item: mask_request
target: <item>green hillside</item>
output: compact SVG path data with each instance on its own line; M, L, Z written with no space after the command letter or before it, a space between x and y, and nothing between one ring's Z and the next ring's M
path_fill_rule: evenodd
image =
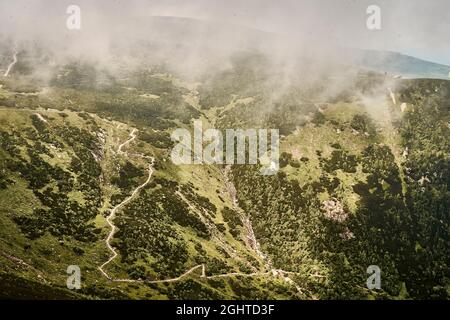
M286 82L282 73L274 73L263 55L246 52L235 55L228 70L211 72L194 84L162 66L144 66L113 73L87 61L75 61L53 66L48 82L32 73L37 56L23 53L10 76L0 79L0 290L4 298L103 299L447 299L450 293L449 245L450 237L450 82L445 80L395 80L376 73L360 71L343 87L324 94L334 84L333 75L320 75L317 80L306 83L295 77ZM259 165L173 165L170 155L173 145L170 136L175 128L192 129L194 119L201 119L205 128L272 128L280 130L280 170L273 176L259 175ZM382 290L367 290L367 268L375 264L382 269ZM80 265L82 289L70 291L66 287L68 265ZM113 209L116 215L110 221L118 229L112 234L108 218Z

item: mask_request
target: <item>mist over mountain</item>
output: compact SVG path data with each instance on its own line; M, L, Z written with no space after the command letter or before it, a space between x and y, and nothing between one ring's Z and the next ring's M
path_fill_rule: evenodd
M423 51L425 57L443 57L447 47L439 27L445 26L447 2L398 1L390 7L382 0L383 26L379 33L368 31L365 24L367 1L285 1L280 5L267 1L200 1L132 2L81 1L81 30L69 30L66 26L66 2L1 2L0 13L0 297L18 299L291 299L448 299L450 295L450 179L450 67L406 54ZM198 163L196 154L187 165L173 162L172 152L179 145L172 133L180 131L195 136L197 122L206 130L277 130L279 149L270 175L262 175L263 162L239 164L235 162ZM185 143L190 152L200 147L195 139ZM370 283L368 278L373 271L382 281ZM81 273L80 283L68 273ZM211 147L204 136L200 148ZM407 23L416 16L414 27ZM250 151L243 148L245 161ZM231 155L241 152L233 146ZM245 147L252 139L244 137Z
M155 16L135 19L126 24L97 24L93 32L84 32L74 33L63 29L56 32L52 38L46 33L38 33L30 37L22 35L17 39L4 35L3 59L7 57L14 45L26 47L27 54L35 59L33 68L40 69L72 59L86 59L104 69L114 72L119 60L123 67L132 68L137 65L154 64L164 65L172 71L180 73L192 79L219 69L230 68L230 58L238 52L257 52L265 56L269 64L277 65L275 72L295 73L302 72L304 78L313 77L324 70L329 73L336 68L342 73L351 66L408 78L432 78L447 79L450 67L394 52L375 50L353 49L330 43L325 44L320 38L309 36L296 37L267 32L232 24L222 23L189 18ZM45 70L40 70L39 74L45 74Z

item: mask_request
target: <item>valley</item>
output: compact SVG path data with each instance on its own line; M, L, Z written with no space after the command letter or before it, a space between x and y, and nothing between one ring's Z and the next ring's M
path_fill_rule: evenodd
M44 79L38 68L52 55L44 49L33 51L19 43L0 80L0 256L2 297L35 299L447 299L450 291L449 257L450 81L435 79L396 79L386 74L361 69L343 73L347 66L305 80L297 71L284 73L262 53L247 51L234 54L227 68L214 70L193 80L163 64L117 62L119 71L100 67L88 60L74 60L51 64ZM170 135L178 128L194 133L196 121L201 121L205 129L277 129L280 133L279 171L272 175L260 175L263 164L195 164L174 164L170 156L175 143ZM383 275L381 290L373 291L364 286L369 265L379 265ZM66 286L68 265L78 265L81 271L82 289L70 291Z

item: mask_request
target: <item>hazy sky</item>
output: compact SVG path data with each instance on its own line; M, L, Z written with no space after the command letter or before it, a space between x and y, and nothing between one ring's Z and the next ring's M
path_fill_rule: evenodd
M312 37L320 41L355 47L397 51L433 61L450 65L450 0L264 0L125 0L121 1L101 0L80 1L50 0L0 0L0 32L8 33L13 32L19 33L38 32L46 33L50 38L58 27L64 28L67 15L65 11L69 4L80 5L83 21L89 21L84 25L95 29L96 21L114 25L130 23L134 17L169 16L189 17L242 25L262 30L289 35L295 38ZM366 9L371 4L378 5L381 9L381 30L371 31L366 28Z

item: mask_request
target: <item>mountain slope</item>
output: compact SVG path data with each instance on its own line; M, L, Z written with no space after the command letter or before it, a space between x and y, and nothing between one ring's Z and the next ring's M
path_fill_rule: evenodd
M17 66L8 77L0 80L0 252L1 276L9 297L59 297L106 299L332 299L409 298L420 299L449 298L449 191L450 81L428 79L405 80L356 69L346 73L339 67L308 77L294 68L286 72L261 53L240 52L231 58L229 68L219 68L201 76L194 84L161 65L142 64L115 72L84 60L63 62L50 67L49 82L33 73L33 54L19 52ZM173 145L169 135L176 127L192 130L193 120L201 120L207 128L275 128L280 130L280 170L275 176L260 176L257 165L174 165L169 158ZM68 265L79 265L82 273L82 288L74 293L66 290ZM367 290L367 268L375 264L382 269L382 290ZM114 208L113 225L106 220ZM119 255L109 261L114 250Z

